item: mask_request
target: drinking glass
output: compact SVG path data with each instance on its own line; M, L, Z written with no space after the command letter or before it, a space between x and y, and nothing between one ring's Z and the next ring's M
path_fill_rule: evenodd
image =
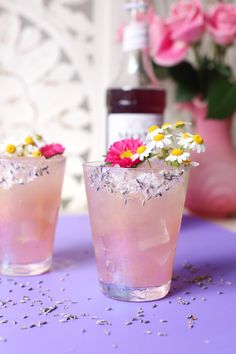
M109 297L120 300L133 301L146 301L160 299L168 294L170 287L177 241L181 223L185 199L188 173L187 169L177 169L158 163L151 167L133 168L108 167L101 163L87 163L83 166L90 219L100 287L101 291Z
M24 276L40 274L48 270L52 263L52 256L54 239L61 196L65 165L65 157L61 156L57 156L50 159L27 157L18 157L0 158L0 267L0 273L15 276L20 275Z

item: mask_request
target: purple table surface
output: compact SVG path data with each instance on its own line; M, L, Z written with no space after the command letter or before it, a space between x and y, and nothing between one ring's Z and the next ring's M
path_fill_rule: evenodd
M40 276L24 278L15 278L1 277L0 290L0 354L69 354L73 353L88 354L108 354L112 353L133 354L163 353L168 354L236 354L236 235L210 223L193 217L184 217L181 233L178 245L173 282L170 295L160 301L139 304L120 302L106 298L98 289L96 269L91 242L91 233L87 216L65 216L60 218L57 233L54 262L51 272ZM139 313L139 321L130 321ZM105 325L98 320L106 320Z

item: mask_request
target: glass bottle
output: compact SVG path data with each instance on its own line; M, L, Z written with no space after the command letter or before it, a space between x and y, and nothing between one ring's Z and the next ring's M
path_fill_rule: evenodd
M123 58L120 72L117 78L111 87L107 91L107 110L108 114L107 119L107 148L116 141L130 137L144 139L148 128L153 125L161 125L163 122L163 116L166 100L165 91L161 89L152 70L152 66L148 51L149 40L148 35L147 12L148 6L145 0L128 0L124 8L130 13L130 23L124 28L123 37Z

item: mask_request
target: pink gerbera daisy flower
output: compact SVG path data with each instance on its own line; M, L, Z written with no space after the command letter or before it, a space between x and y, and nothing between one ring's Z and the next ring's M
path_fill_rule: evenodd
M112 167L113 166L118 165L121 167L126 168L130 168L134 166L135 166L141 162L139 158L133 161L132 160L133 155L135 154L138 148L139 147L143 145L143 142L139 139L125 139L120 141L116 142L112 145L110 147L106 156L105 162L110 163Z

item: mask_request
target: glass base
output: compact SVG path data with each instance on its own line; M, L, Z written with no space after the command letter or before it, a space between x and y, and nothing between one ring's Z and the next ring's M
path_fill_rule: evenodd
M50 268L52 264L52 257L48 258L42 262L26 264L22 265L18 264L14 264L4 263L0 264L0 272L2 275L13 276L27 276L38 275L47 272Z
M170 281L165 284L161 286L144 288L130 288L128 287L111 284L107 284L101 281L99 282L100 286L100 289L104 295L105 295L111 298L122 301L139 302L152 301L160 299L164 297L169 293L170 287L171 281Z

